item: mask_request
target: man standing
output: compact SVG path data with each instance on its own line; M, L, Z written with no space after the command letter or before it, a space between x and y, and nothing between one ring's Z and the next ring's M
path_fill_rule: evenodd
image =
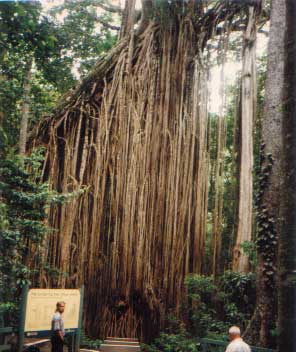
M226 351L224 352L251 352L251 350L248 344L244 342L242 338L241 337L241 333L239 327L234 326L229 329L229 338L231 342L230 343L227 347Z
M63 352L64 336L65 336L64 323L62 319L62 315L65 309L65 302L57 302L56 306L56 310L51 322L51 330L52 334L51 336L52 352Z

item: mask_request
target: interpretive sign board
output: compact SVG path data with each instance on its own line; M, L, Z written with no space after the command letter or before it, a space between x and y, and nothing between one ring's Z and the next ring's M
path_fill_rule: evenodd
M80 299L81 297L80 290L76 289L30 289L28 293L26 309L25 328L24 327L25 332L46 331L51 331L51 320L56 308L56 303L60 301L65 302L65 311L63 314L64 325L66 329L77 329L79 322Z
M23 352L24 340L25 337L30 338L47 337L51 337L51 321L56 309L57 302L65 301L65 310L63 314L63 319L66 336L68 335L71 339L72 350L79 351L82 322L83 299L84 293L84 287L77 289L38 289L34 288L30 289L26 285L22 291L22 295L21 312L19 328L19 352Z

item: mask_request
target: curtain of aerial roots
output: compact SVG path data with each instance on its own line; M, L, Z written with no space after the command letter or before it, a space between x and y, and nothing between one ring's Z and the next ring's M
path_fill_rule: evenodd
M215 133L216 137L216 159L213 166L214 170L214 197L213 220L212 250L212 272L215 277L220 271L220 263L222 239L222 230L223 216L222 212L223 208L224 184L225 160L226 138L225 100L226 96L225 91L225 78L224 69L226 58L226 54L227 50L226 46L228 42L228 34L227 37L222 40L221 60L220 91L220 97L221 101L216 123L216 129Z
M247 27L244 36L243 62L242 73L241 111L240 132L241 139L240 150L240 173L239 180L240 182L239 191L238 225L236 242L233 254L233 270L241 272L248 272L249 266L248 257L243 252L240 245L245 242L251 241L252 237L253 192L253 179L252 175L253 169L253 124L256 107L256 47L255 43L256 37L256 12L254 7L249 7Z
M207 103L206 76L200 59L195 55L198 43L189 20L179 22L179 29L161 29L151 24L137 41L128 45L119 44L113 57L112 77L108 74L98 77L87 94L82 90L66 109L52 120L44 173L55 189L61 192L74 191L86 186L83 194L62 205L53 207L50 212L50 225L59 230L51 232L44 254L48 265L68 273L55 280L44 272L42 276L42 286L77 287L84 283L86 287L85 325L89 334L102 336L141 336L147 339L156 332L152 329L161 327L166 313L172 309L180 317L184 300L184 278L190 272L201 272L206 222L208 166L207 135ZM97 66L93 74L100 71Z

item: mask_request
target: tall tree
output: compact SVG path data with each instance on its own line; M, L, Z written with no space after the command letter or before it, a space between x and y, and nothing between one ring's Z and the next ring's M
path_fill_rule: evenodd
M295 64L296 60L296 24L295 20L296 12L296 5L294 1L288 0L274 0L274 6L277 10L274 14L277 25L277 38L281 38L284 41L278 43L278 47L274 47L276 53L280 53L276 57L277 62L282 62L279 73L276 73L282 75L277 82L276 90L284 89L281 105L276 105L277 109L282 116L282 134L283 152L282 175L283 180L281 192L281 227L279 239L279 327L279 352L292 352L296 350L296 343L295 339L296 331L296 195L295 191L296 187L296 137L296 68Z
M220 54L222 58L221 61L221 78L220 95L221 103L216 125L217 128L215 132L216 136L216 158L214 166L214 180L215 184L213 218L213 226L212 247L213 255L212 272L215 277L221 273L221 258L222 236L223 212L224 185L225 167L226 134L225 100L225 76L224 71L227 51L225 47L228 41L228 38L223 38L222 49Z
M282 172L281 168L282 148L283 98L284 78L285 45L286 17L284 0L274 0L272 3L271 13L270 36L268 46L267 78L265 88L265 102L264 115L262 121L262 142L260 156L260 168L258 194L256 195L257 215L257 243L258 259L257 282L257 307L247 333L254 342L259 340L260 345L268 347L274 342L272 336L272 331L275 327L276 303L276 294L269 294L275 291L276 279L277 240L280 233L280 200L281 194L280 185L282 181Z
M126 5L121 40L107 56L97 62L94 69L59 107L55 116L45 121L39 128L35 142L48 146L43 178L49 179L54 189L65 192L87 185L87 192L80 197L64 205L52 207L50 213L50 224L58 230L48 237L49 245L44 260L69 275L42 282L43 285L75 286L85 283L87 287L86 327L93 334L139 335L148 338L163 326L165 314L172 308L177 316L182 316L182 305L184 297L184 278L190 272L201 271L206 221L208 166L208 131L206 75L202 52L219 24L229 26L238 19L245 4L238 2L214 2L210 9L203 3L177 1L144 1L140 24L135 26L134 1L129 0Z
M238 220L236 242L233 253L233 271L248 272L249 268L248 258L241 248L242 243L251 241L252 237L253 213L253 123L255 115L256 99L256 61L255 57L256 49L256 22L257 10L254 6L250 6L248 12L248 22L244 37L242 77L240 128L240 152L239 197Z

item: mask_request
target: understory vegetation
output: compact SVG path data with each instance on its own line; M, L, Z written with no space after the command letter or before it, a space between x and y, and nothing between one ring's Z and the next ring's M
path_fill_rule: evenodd
M34 280L40 267L41 259L41 254L40 247L45 234L48 230L44 222L46 215L46 207L49 203L50 193L47 186L36 182L38 178L38 170L40 166L40 157L37 153L24 160L13 155L9 155L4 156L1 152L0 169L0 195L1 199L0 232L1 237L0 254L0 292L1 296L0 309L1 316L6 321L16 321L18 316L17 314L20 292L21 289L24 285L29 284ZM35 249L35 257L28 259L28 248L29 242ZM29 260L33 260L36 264L35 269L31 269L29 265Z
M19 302L22 288L26 285L34 286L38 284L40 273L45 273L51 277L68 274L60 272L57 268L45 264L42 259L47 248L44 244L45 237L51 230L46 223L48 208L53 204L62 204L70 200L76 194L60 194L50 189L49 185L41 181L41 170L44 157L44 149L36 149L30 156L20 157L12 153L5 153L0 151L0 196L1 202L0 213L0 312L2 323L17 324L19 317ZM34 256L28 256L29 248L33 248Z
M215 280L212 276L190 275L186 280L186 286L188 293L188 305L190 308L186 310L186 323L177 319L172 316L168 316L166 329L152 344L143 346L145 351L154 352L163 351L167 352L180 351L189 352L198 351L199 342L201 338L210 338L224 341L228 341L228 330L230 326L237 325L244 331L252 316L255 307L256 297L256 289L255 274L251 273L245 274L226 271L223 275Z

